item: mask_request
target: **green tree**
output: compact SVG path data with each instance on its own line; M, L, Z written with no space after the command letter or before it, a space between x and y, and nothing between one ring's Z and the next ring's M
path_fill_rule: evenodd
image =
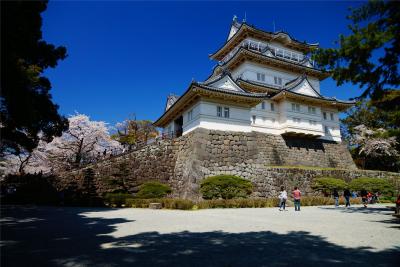
M357 128L362 125L376 132L370 137L376 141L380 140L383 141L395 138L397 144L393 147L397 150L397 154L400 154L400 90L387 90L382 95L381 99L374 100L368 99L360 100L357 105L348 111L346 118L342 119L341 131L343 136L350 145L350 150L354 159L358 166L363 168L387 170L394 171L398 171L400 167L400 159L396 156L375 158L377 157L365 156L361 155L360 150L362 148L359 141Z
M1 104L0 112L1 128L1 143L0 152L10 152L18 155L21 151L32 151L38 144L40 139L49 142L55 136L60 136L68 127L68 120L62 116L58 114L58 106L54 104L50 93L51 85L49 80L43 76L44 69L56 67L58 61L66 58L66 47L56 47L43 40L41 30L42 22L41 13L47 8L47 1L1 1L1 87L2 91L0 100Z
M140 144L147 144L148 140L149 140L158 136L159 132L150 120L136 120L136 116L131 119L128 119L121 123L117 123L116 127L117 131L116 133L112 135L112 139L119 141L122 145L133 146Z
M345 189L348 186L346 182L340 179L329 177L323 177L315 179L314 184L313 183L312 187L314 190L323 192L325 196L326 196L332 193L334 189L341 190Z
M350 82L358 85L364 90L360 97L364 98L369 96L373 99L381 99L384 92L391 89L399 89L400 75L398 68L400 53L400 3L396 1L388 1L378 0L376 1L370 1L361 7L351 10L351 14L347 18L351 20L352 24L348 26L351 32L348 36L340 35L338 44L340 48L332 48L316 50L313 56L317 63L322 69L330 71L334 80L336 80L338 86L346 82Z
M372 178L365 177L361 178L354 179L349 183L349 187L353 190L358 191L360 191L364 189L368 191L375 192L380 191L378 192L387 193L393 193L394 191L394 186L386 180L378 178Z
M237 176L229 175L218 175L216 176L212 176L205 179L201 182L200 189L204 199L217 199L221 198L223 199L242 198L246 197L252 193L253 186L251 182L247 180Z
M135 196L135 198L144 199L158 198L162 198L166 196L168 194L172 192L171 188L169 185L158 182L147 182L141 185L139 190Z

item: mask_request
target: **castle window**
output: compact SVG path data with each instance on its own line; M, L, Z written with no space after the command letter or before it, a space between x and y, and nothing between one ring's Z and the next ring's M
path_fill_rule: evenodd
M326 135L329 134L329 127L328 126L324 126L324 131Z
M257 81L260 81L265 82L265 74L261 73L257 73Z
M193 118L193 110L191 110L188 112L187 119L188 122L192 120Z
M274 111L275 110L274 103L270 103L271 112L272 111Z
M275 52L277 57L283 57L283 50L279 48L276 48Z
M274 81L275 85L282 85L282 78L278 77L274 77Z
M284 58L289 59L291 59L291 52L285 50L284 53Z
M256 120L256 116L254 114L252 117L252 123L255 124Z
M308 113L315 114L316 114L316 110L315 107L308 107Z
M300 105L298 104L292 103L292 111L299 112L300 112Z
M225 107L224 110L224 116L225 118L229 118L230 116L229 112L229 108L227 107Z
M222 117L222 107L221 106L217 106L217 115L218 117Z
M332 113L330 113L330 118L333 122L334 118L334 114Z
M261 107L264 111L265 107L265 102L262 102L261 105Z
M326 120L327 118L327 113L325 112L323 112L323 119Z

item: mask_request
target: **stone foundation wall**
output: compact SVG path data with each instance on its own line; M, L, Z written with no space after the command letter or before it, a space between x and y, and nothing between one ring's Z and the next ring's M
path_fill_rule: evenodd
M74 182L79 186L83 186L85 173L88 168L94 169L94 182L98 195L124 188L133 193L137 191L140 184L146 181L160 181L171 185L174 197L197 199L201 197L198 192L200 181L208 176L219 174L230 174L237 175L252 181L255 187L253 195L261 197L276 196L281 185L291 188L297 184L305 194L313 194L310 186L314 178L324 176L331 176L350 180L360 176L377 177L394 180L400 178L399 174L385 172L357 170L345 145L326 141L288 138L267 134L253 132L248 133L213 131L202 129L197 129L187 135L173 140L164 140L134 152L90 165L78 170L60 175L59 188L67 187L69 183ZM338 168L334 170L309 170L302 168L287 168L286 165L297 165Z

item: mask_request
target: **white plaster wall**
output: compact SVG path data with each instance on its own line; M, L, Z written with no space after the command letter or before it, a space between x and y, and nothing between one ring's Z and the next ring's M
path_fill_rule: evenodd
M258 64L246 61L239 66L239 67L232 71L232 76L235 80L239 77L245 80L249 80L258 82L262 82L257 80L257 73L261 73L265 74L265 84L275 85L274 81L274 77L280 77L282 80L282 86L300 76L300 74L296 73L292 73L277 69L273 68L269 68ZM320 84L319 80L314 78L308 77L310 83L316 91L320 93Z
M221 104L202 100L185 110L183 114L183 133L184 135L199 127L214 130L248 132L255 131L273 134L281 134L287 132L295 132L308 134L321 135L321 139L341 141L338 116L337 111L324 109L323 111L327 112L327 120L323 120L321 108L314 106L317 109L315 114L308 113L308 105L300 103L300 112L292 111L292 103L297 103L289 101L274 102L269 100L265 100L265 109L262 109L260 104L252 108L247 108L231 105ZM217 106L225 107L229 107L230 118L221 117L217 117ZM188 122L187 117L190 110L193 112L192 119ZM271 101L275 104L275 111L271 111L270 105ZM328 126L329 132L326 136L324 126ZM330 121L330 113L334 113L334 120ZM256 121L252 124L252 115L256 116ZM294 118L300 119L300 122L295 122ZM316 124L310 124L310 120ZM173 121L169 124L173 127Z
M201 107L200 101L194 104L190 107L185 110L183 114L183 124L182 129L183 127L183 133L187 132L192 130L198 126L200 122L200 111ZM191 112L192 110L192 119L189 120L188 114L190 110Z
M186 110L184 114L187 116L187 112L193 108L193 120L189 122L185 123L184 119L183 134L186 134L198 127L209 129L228 131L242 131L247 132L251 131L250 126L250 109L237 106L216 103L204 101L199 101L196 105L191 107ZM217 117L217 106L221 106L222 108L229 107L229 118L221 117Z
M282 85L298 77L298 74L291 73L272 68L268 68L264 66L254 63L246 61L239 66L239 67L232 71L232 77L235 79L241 76L245 80L250 80L257 81L257 73L261 73L265 74L265 83L268 84L274 85L274 77L280 77L282 80Z
M268 100L264 100L265 105L265 109L262 109L262 103L258 104L258 105L251 109L250 113L251 125L255 131L262 131L264 132L269 130L267 130L262 128L266 128L269 129L274 132L278 132L276 130L280 128L280 124L279 111L278 103ZM274 110L271 110L271 103L275 104L274 105ZM256 116L256 119L255 124L253 121L253 116Z

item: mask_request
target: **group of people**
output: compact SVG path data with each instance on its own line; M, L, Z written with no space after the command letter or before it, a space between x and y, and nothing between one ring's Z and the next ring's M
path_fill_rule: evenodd
M361 190L361 196L364 207L367 207L368 203L374 203L378 200L379 194L377 193L373 194L365 190ZM283 185L281 189L278 197L280 202L279 203L279 211L286 211L286 202L288 198L288 195ZM295 211L300 211L301 191L296 186L292 192L292 196L294 201ZM343 196L345 200L345 208L350 207L350 197L354 197L355 193L350 192L349 188L343 191ZM339 193L337 189L334 189L332 194L335 202L335 207L339 207Z
M345 199L345 204L346 208L349 207L350 207L350 197L353 195L354 197L354 194L351 193L349 189L345 189L343 193L343 195ZM334 189L333 191L333 195L335 202L335 207L338 207L339 205L339 194L337 190L338 189Z
M288 196L288 195L284 187L282 185L281 190L279 196L280 203L279 206L279 210L281 211L285 211L286 209L286 203ZM294 200L295 211L300 211L300 205L301 195L301 191L297 188L299 187L294 187L294 189L292 192L292 196Z
M372 194L372 193L363 189L362 191L361 189L361 194L362 202L365 208L369 203L371 204L375 203L379 201L379 193Z

